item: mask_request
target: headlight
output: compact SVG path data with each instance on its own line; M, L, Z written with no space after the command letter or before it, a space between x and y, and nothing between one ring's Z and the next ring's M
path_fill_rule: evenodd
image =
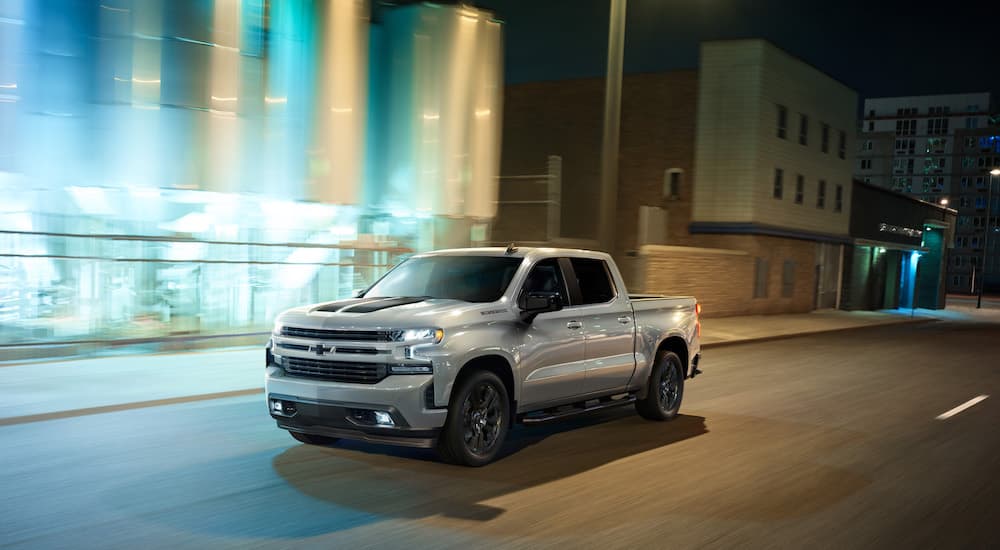
M440 343L444 335L444 331L439 328L423 328L421 329L410 329L402 331L400 338L400 341L407 342L427 342Z

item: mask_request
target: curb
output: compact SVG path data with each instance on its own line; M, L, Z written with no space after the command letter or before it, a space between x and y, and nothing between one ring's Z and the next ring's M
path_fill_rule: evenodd
M92 415L136 409L227 398L258 394L263 392L263 388L247 389L177 397L108 405L59 411L29 415L0 418L0 427L21 424Z
M744 344L773 341L820 334L842 332L884 326L915 324L935 322L940 320L932 317L922 317L882 323L843 327L774 335L720 341L701 344L700 349L709 349Z

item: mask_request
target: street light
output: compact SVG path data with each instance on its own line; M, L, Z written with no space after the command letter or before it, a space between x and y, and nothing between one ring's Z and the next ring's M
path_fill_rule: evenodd
M1000 175L1000 168L994 168L989 172L990 176L987 200L985 232L983 245L982 266L982 273L977 301L977 309L981 308L983 292L986 283L987 263L987 256L989 244L989 238L992 231L990 220L990 216L992 209L992 196L993 182L996 177Z

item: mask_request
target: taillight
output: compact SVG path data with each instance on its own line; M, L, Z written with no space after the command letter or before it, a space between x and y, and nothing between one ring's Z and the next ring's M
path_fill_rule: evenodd
M702 311L702 306L700 303L696 303L695 311L697 315L700 315Z

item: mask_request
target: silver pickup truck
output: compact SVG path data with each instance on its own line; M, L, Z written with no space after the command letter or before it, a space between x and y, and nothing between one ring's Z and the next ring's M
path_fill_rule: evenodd
M455 463L478 467L495 459L513 422L534 423L633 402L639 414L650 420L670 420L678 414L686 379L699 373L700 308L694 298L629 295L611 256L600 252L550 248L510 248L455 249L416 255L402 262L354 298L294 308L278 315L266 352L265 392L269 411L279 426L303 443L326 445L342 438L437 449L443 459Z

